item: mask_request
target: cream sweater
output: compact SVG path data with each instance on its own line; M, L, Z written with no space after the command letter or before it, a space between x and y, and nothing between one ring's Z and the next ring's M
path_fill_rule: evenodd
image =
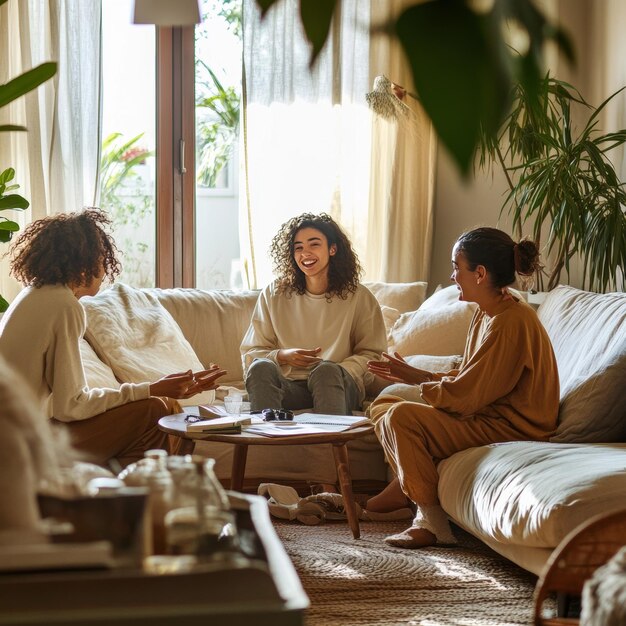
M382 351L386 350L386 333L380 307L376 299L366 287L359 285L355 293L343 300L335 295L329 303L324 295L302 294L276 294L276 287L273 282L261 292L248 330L241 345L244 371L257 358L268 358L276 362L278 350L291 348L312 349L318 347L322 349L320 358L337 363L349 373L356 383L363 398L365 393L364 376L367 371L367 362L372 359L379 359ZM281 373L287 378L294 380L303 380L308 378L312 368L294 368L281 364Z
M69 288L62 285L47 285L39 288L29 287L22 290L4 315L0 324L0 353L11 367L20 373L31 386L46 416L67 422L89 418L126 403L149 397L149 383L131 384L122 384L120 389L87 388L79 347L86 328L85 313L81 305Z

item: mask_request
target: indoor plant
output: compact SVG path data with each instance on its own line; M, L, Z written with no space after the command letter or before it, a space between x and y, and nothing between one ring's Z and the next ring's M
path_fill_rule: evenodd
M587 103L573 86L546 75L540 83L538 92L530 96L526 87L520 83L514 87L511 110L496 137L483 133L478 155L480 165L487 166L497 161L502 168L509 186L502 209L508 211L520 235L525 224L530 224L530 234L535 241L541 242L542 231L547 233L546 250L554 255L555 261L548 273L547 290L558 285L563 269L569 274L570 262L575 257L581 258L583 270L583 286L602 291L612 288L624 289L626 264L626 193L608 154L610 150L626 142L626 129L611 133L602 134L597 127L600 112L621 90L612 95L596 108ZM577 131L572 120L572 107L579 107L589 112L589 116L581 131ZM545 288L541 276L538 288Z

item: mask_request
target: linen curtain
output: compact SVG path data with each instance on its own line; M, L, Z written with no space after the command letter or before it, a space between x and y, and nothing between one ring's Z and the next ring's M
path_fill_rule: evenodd
M21 0L7 3L0 9L0 81L5 82L45 61L58 61L57 74L41 86L2 110L2 119L27 126L27 133L0 133L0 168L14 167L21 194L32 203L28 211L16 212L15 219L23 225L50 214L77 210L86 205L95 205L97 197L97 181L100 146L101 0ZM21 288L8 274L8 259L3 259L0 265L0 292L10 301Z
M428 121L417 111L410 124L387 123L382 134L371 131L380 125L366 105L365 96L377 74L393 74L390 78L411 88L400 52L390 41L379 43L370 38L370 26L408 2L381 3L368 0L343 0L338 7L329 40L313 68L309 69L310 50L301 28L298 0L285 0L272 8L262 20L255 1L244 0L243 170L240 209L240 236L244 281L248 287L259 288L272 280L272 265L267 253L271 239L284 221L305 211L330 213L348 232L365 270L365 279L394 281L427 279L428 263L414 259L430 256L434 145ZM421 149L417 152L415 142L424 140L429 144L424 163Z

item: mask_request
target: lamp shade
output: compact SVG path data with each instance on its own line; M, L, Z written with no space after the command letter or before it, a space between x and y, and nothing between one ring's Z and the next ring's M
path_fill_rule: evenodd
M133 19L133 23L138 24L154 24L158 26L177 26L192 25L201 22L198 0L135 0L134 4Z

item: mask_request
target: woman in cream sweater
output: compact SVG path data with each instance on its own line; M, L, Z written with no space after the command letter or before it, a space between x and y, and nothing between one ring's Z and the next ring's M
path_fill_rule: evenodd
M347 237L333 219L324 213L317 215L306 213L283 223L270 248L278 278L263 290L258 301L248 330L241 345L247 387L253 411L268 408L302 409L312 407L315 412L329 414L349 414L360 406L365 395L364 377L369 360L379 358L386 345L386 336L381 310L372 293L359 282L360 268L358 260Z
M78 212L57 214L29 224L12 247L11 272L25 286L4 315L0 324L0 354L30 385L45 415L68 430L74 447L85 453L89 461L105 464L115 458L122 467L141 458L145 449L162 448L169 450L168 437L156 426L160 417L177 411L177 403L173 399L187 398L215 386L215 380L225 372L217 366L205 371L176 373L151 383L122 384L119 389L87 387L79 345L86 328L85 312L79 302L80 297L97 293L105 277L113 280L120 270L114 242L105 229L111 222L102 210L91 208Z

